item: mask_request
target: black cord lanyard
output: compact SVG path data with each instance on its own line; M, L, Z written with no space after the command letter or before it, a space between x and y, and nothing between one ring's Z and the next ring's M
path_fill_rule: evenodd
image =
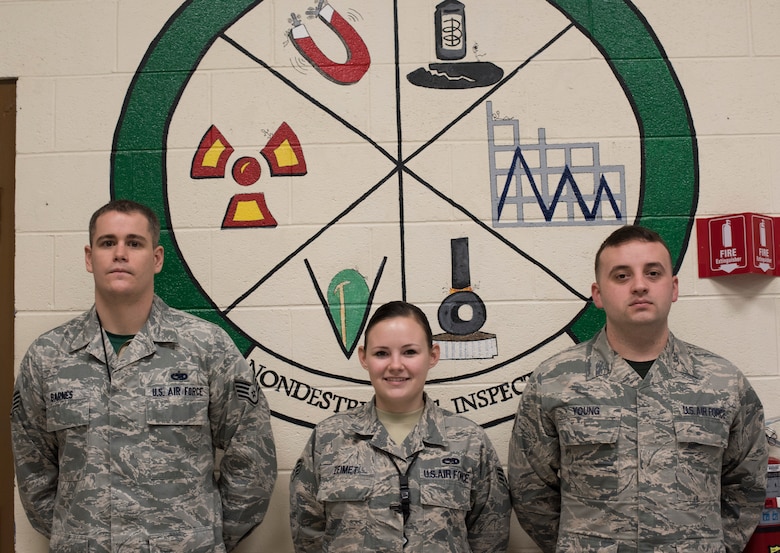
M406 471L403 474L394 459L390 455L389 458L399 474L400 500L400 509L403 516L404 529L403 544L405 546L408 540L405 534L405 526L410 514L411 497L410 496L409 480L408 476L414 463L419 455L419 451L412 456L412 460L408 463Z
M101 342L103 346L105 367L106 367L107 375L110 384L111 381L111 372L109 364L109 360L105 343L107 336L104 335L104 330L99 315L96 314L99 325L100 334Z

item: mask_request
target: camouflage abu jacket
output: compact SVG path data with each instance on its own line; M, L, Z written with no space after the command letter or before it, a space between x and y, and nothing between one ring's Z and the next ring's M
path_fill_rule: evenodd
M395 445L376 415L373 401L355 409L329 418L317 425L292 474L290 485L291 527L296 552L301 553L390 553L492 553L503 552L507 548L511 510L506 479L496 454L482 428L470 420L444 411L426 396L426 405L420 421L401 446ZM400 474L409 474L410 512L405 526L400 499ZM404 533L409 542L404 548Z
M230 551L237 542L264 519L276 475L276 459L266 400L255 382L253 373L227 334L213 324L171 308L155 297L148 322L118 357L101 332L95 308L38 338L25 355L17 378L12 409L12 437L20 498L33 527L50 539L50 552L159 552L206 553ZM213 471L215 447L224 450L218 482Z
M542 363L531 377L521 399L510 444L509 476L514 508L521 525L545 552L639 552L741 552L758 523L765 497L767 447L761 402L743 374L721 357L671 337L644 380L610 348L603 329L594 339L573 347Z

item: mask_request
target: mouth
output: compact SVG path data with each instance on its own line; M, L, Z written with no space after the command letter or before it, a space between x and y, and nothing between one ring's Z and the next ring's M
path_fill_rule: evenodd
M383 379L387 382L392 383L400 383L405 382L409 380L409 378L405 377L386 377Z

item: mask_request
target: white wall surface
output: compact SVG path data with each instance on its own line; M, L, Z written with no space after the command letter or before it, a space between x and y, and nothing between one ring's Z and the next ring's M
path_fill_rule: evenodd
M459 91L413 87L404 75L436 61L433 39L434 1L399 1L400 111L395 108L392 2L332 1L365 40L372 58L370 71L355 85L340 85L319 75L288 41L289 13L305 14L307 2L265 0L225 32L228 37L268 63L305 93L295 93L221 38L209 47L177 105L166 138L171 223L193 278L221 310L300 245L308 245L265 286L229 314L235 324L282 356L314 367L319 357L330 372L363 378L356 357L346 358L336 347L302 260L310 260L323 290L338 271L355 267L371 285L383 255L389 258L374 302L399 298L405 285L408 299L422 304L433 321L450 285L450 238L469 236L473 286L489 307L485 331L498 335L499 359L558 330L585 305L581 299L522 266L508 243L537 257L586 298L590 293L593 253L614 225L590 224L502 228L491 225L486 100L493 101L493 121L519 119L523 144L535 143L538 128L546 128L548 143L599 142L602 162L625 166L628 221L638 216L640 157L638 122L619 83L596 47L575 27L498 90L481 99L491 87ZM82 261L89 215L109 199L112 143L129 87L146 53L183 3L178 0L1 0L0 5L0 78L18 78L16 209L16 365L36 335L80 313L92 304L92 283ZM777 39L780 4L767 0L639 0L634 3L666 54L687 101L698 146L699 191L696 218L751 211L780 217L780 44ZM728 357L746 372L764 403L767 418L780 417L780 278L764 275L739 275L702 279L697 272L697 235L693 230L679 272L681 297L672 310L671 326L675 335ZM464 61L490 61L510 73L570 22L544 1L466 2L469 53ZM408 156L474 102L475 109L429 146L408 166L453 202L439 201L408 174L404 177L406 242L399 246L398 179L336 224L333 218L395 167L364 139L313 105L316 99L395 156L397 112L401 114L404 154ZM310 430L302 424L273 419L280 469L272 506L262 526L240 546L238 552L292 552L287 521L288 477ZM216 124L241 155L254 156L263 166L259 183L245 188L227 181L221 189L188 178L197 145L210 125ZM539 352L477 378L457 380L456 375L491 365L484 360L442 362L432 394L443 402L512 380L572 341L563 336ZM307 176L273 178L259 151L282 122L289 122L300 139L308 167ZM232 194L262 191L279 225L274 229L220 230L220 221ZM250 357L283 375L349 397L370 398L366 385L314 376L255 349ZM272 410L312 424L330 413L266 389ZM29 525L16 498L17 552L46 552L47 544ZM345 55L321 22L304 19L308 29L337 62ZM515 398L468 414L483 424L512 416ZM505 461L511 421L491 425L488 433ZM536 550L514 520L510 552ZM668 194L676 195L676 174L669 172ZM404 249L406 280L399 259ZM479 225L452 204L473 214ZM322 238L308 243L323 228Z

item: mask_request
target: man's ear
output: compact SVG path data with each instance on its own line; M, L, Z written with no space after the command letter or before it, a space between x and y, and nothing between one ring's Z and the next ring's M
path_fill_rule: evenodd
M93 272L91 256L92 253L90 245L86 245L84 248L85 256L85 264L87 272L91 273Z
M603 309L603 304L601 300L600 294L600 290L599 286L597 282L593 282L591 286L591 293L593 300L594 305L598 308Z
M163 247L158 245L154 250L155 266L155 274L158 274L161 270L163 266L164 258L164 251Z

